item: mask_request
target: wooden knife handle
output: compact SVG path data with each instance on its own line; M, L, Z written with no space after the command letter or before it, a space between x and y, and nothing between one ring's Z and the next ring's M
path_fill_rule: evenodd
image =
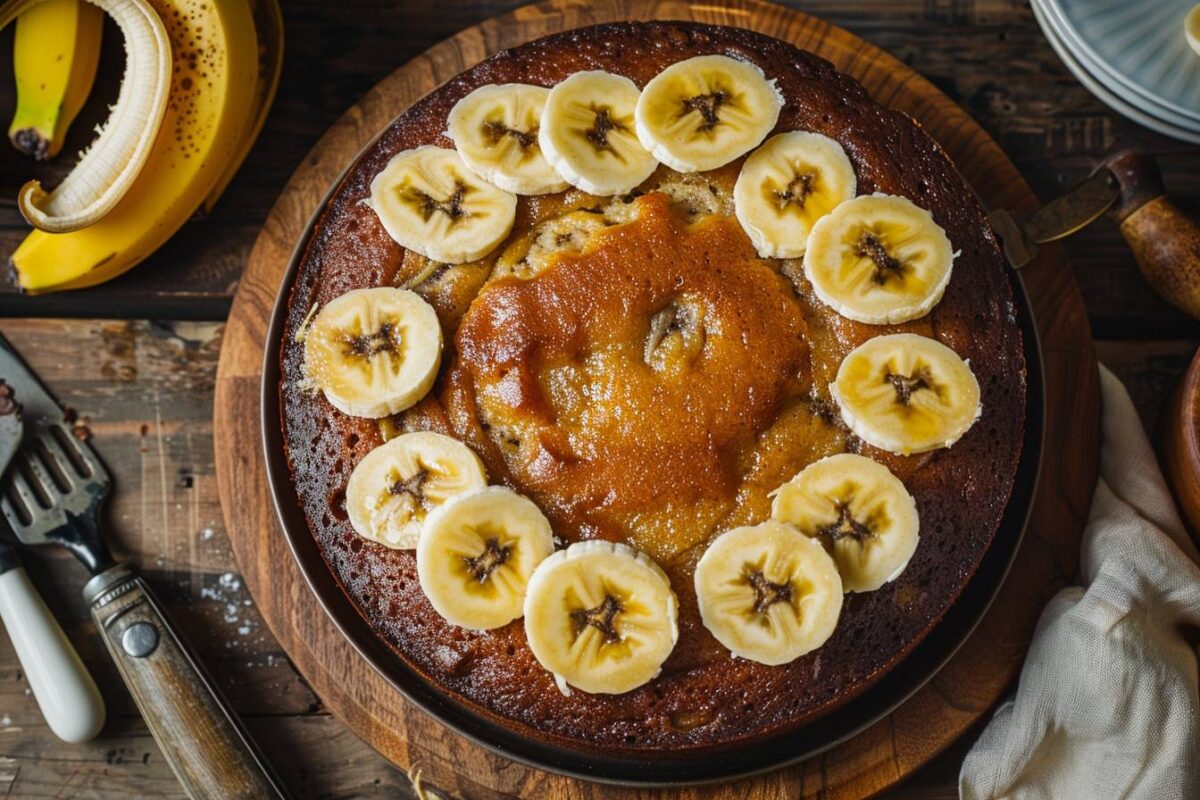
M1194 317L1200 318L1200 226L1183 214L1165 195L1160 171L1153 158L1134 152L1124 152L1104 162L1120 183L1121 195L1112 212L1146 280L1157 293L1169 302Z
M284 790L193 653L169 623L160 604L142 578L129 565L118 565L94 577L83 590L91 613L120 672L155 739L186 792L192 799L285 798Z

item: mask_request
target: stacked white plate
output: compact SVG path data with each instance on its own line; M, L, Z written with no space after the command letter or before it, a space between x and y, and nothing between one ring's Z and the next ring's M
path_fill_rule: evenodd
M1106 105L1134 121L1159 132L1189 142L1200 143L1200 54L1192 48L1185 33L1185 20L1197 0L1032 0L1032 7L1042 29L1055 51L1077 78Z

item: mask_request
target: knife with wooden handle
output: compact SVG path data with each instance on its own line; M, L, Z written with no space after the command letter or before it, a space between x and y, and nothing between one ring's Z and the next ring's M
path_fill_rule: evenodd
M1151 157L1127 150L1103 162L1091 176L1028 216L1016 216L1005 210L991 211L989 220L1002 241L1006 256L1014 268L1022 268L1036 257L1038 245L1064 238L1086 226L1107 212L1114 218L1148 283L1164 299L1194 317L1200 318L1200 227L1186 216L1166 197L1159 168Z

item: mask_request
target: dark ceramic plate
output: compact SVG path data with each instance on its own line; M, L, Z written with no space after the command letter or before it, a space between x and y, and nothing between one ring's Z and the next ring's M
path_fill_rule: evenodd
M733 779L795 763L835 746L889 714L929 681L966 640L993 600L1011 564L1024 533L1035 494L1042 454L1045 398L1039 338L1032 310L1019 275L1008 269L1022 335L1027 372L1026 419L1021 455L1011 496L992 543L957 601L912 652L873 685L825 716L783 733L720 749L623 757L580 751L516 733L443 692L413 668L372 630L336 581L310 531L296 495L285 455L281 409L279 347L288 310L288 300L304 250L326 203L322 202L297 246L275 303L265 348L261 402L263 442L270 486L280 524L305 580L331 619L360 654L406 699L463 736L503 756L537 768L594 781L641 786L691 784Z

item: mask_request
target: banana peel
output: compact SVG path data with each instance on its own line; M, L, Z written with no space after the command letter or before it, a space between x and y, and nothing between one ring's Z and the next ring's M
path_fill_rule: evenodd
M151 255L188 220L208 213L227 187L260 133L277 89L282 66L283 40L282 14L277 0L218 0L207 13L225 14L224 32L229 38L221 49L236 77L226 83L227 107L216 121L220 129L206 157L195 159L167 141L156 141L155 153L128 196L109 215L81 230L60 234L33 231L9 258L20 289L31 294L82 288L102 283L127 271ZM161 136L170 138L181 120L166 119ZM188 6L188 0L170 0L165 7ZM186 138L190 133L185 123L180 128ZM206 32L213 31L215 25L205 25Z
M117 100L108 119L75 167L53 190L46 191L37 180L28 181L18 192L17 204L25 219L41 231L65 232L81 229L104 217L121 202L147 163L166 114L172 81L172 48L165 22L149 0L91 0L108 14L121 30L128 55L125 73ZM0 28L39 5L42 0L8 0L0 5Z

